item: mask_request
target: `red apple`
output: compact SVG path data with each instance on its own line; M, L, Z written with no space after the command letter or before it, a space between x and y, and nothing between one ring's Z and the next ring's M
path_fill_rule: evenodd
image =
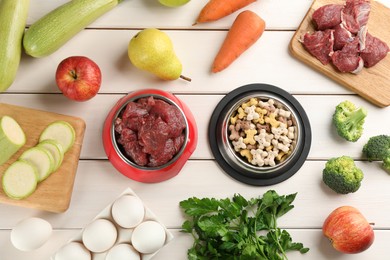
M63 60L58 66L56 72L56 82L58 87L64 95L70 99L78 101L85 101L90 99L95 96L98 92L100 88L101 82L101 73L100 69L96 63L90 59L86 57L82 56L72 56Z
M328 238L329 238L334 248L340 252L350 254L359 253L369 248L372 244L374 240L374 234L373 229L365 218L356 208L349 206L343 206L336 209L328 216L323 225L323 234Z

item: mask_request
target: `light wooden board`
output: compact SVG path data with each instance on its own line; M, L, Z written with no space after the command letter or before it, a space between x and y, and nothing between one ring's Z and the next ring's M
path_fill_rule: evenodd
M55 121L60 120L66 121L72 125L76 132L76 137L75 142L69 151L65 154L63 162L59 169L53 173L45 180L38 184L36 191L27 198L20 200L11 199L5 195L2 189L0 189L0 202L20 206L55 212L63 212L67 210L69 206L76 172L85 130L85 122L81 119L76 117L64 115L23 107L0 103L0 117L6 115L13 117L21 126L25 133L27 138L26 144L4 164L0 166L0 177L2 177L4 171L12 163L18 159L22 152L29 148L34 146L38 143L39 137L42 132L47 125Z
M318 60L307 52L299 41L300 37L307 32L311 32L315 30L311 18L314 11L320 7L327 4L344 4L346 1L336 0L315 0L306 15L290 42L289 48L292 55L317 70L371 102L380 107L385 107L390 105L390 55L371 68L364 68L359 74L343 73L340 72L330 64L325 66ZM368 31L373 35L379 38L390 46L390 9L380 3L375 1L371 1L371 10L368 25Z

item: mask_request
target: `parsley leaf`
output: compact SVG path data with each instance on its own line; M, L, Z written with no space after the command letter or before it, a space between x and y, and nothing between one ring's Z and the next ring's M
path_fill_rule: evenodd
M304 247L302 243L293 242L291 237L288 232L277 227L277 219L295 207L292 204L297 194L292 194L284 196L280 196L273 190L268 190L262 197L254 198L248 200L239 194L235 194L232 198L219 199L211 198L203 198L201 199L194 197L180 202L180 206L189 218L182 225L182 232L188 233L192 235L194 239L194 244L188 251L188 259L193 260L217 260L221 259L225 260L283 260L287 259L286 253L289 251L298 251L303 254L310 250Z

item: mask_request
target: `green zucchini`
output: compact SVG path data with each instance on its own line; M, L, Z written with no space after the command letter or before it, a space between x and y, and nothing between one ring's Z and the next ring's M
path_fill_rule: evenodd
M39 141L40 142L42 142L46 140L54 140L58 142L62 147L63 148L63 152L66 153L73 145L75 141L76 135L76 133L72 125L65 121L56 121L48 125L43 131L40 136Z
M29 6L29 0L1 0L0 3L0 92L4 91L10 87L14 81L20 62L22 50L22 39L25 28Z
M23 146L26 142L26 138L25 134L23 130L16 120L9 116L4 116L0 118L0 166L4 163Z
M23 45L26 53L31 56L36 57L43 57L52 54L78 33L98 18L118 5L122 0L72 0L58 7L41 18L31 25L26 31L23 40Z
M31 195L36 189L38 181L38 173L35 167L29 163L25 161L21 160L17 160L8 167L5 171L2 177L2 187L5 194L9 197L13 199L22 199L27 197Z

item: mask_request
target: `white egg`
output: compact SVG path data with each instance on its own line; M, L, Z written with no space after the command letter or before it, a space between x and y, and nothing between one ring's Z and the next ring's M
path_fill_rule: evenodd
M16 225L12 230L10 235L10 239L14 247L22 251L30 251L35 250L42 246L49 238L52 232L52 227L50 223L45 220L40 218L33 217L29 218L23 220Z
M55 260L91 260L91 254L84 246L84 245L78 242L70 242L61 248L55 255Z
M134 248L134 247L129 244L119 244L110 249L110 250L106 256L105 260L141 260L140 255Z
M112 247L115 243L117 238L117 230L114 224L110 221L106 219L96 219L85 227L82 236L82 240L86 248L91 251L96 253L100 253L106 251Z
M164 227L156 221L145 221L137 226L134 230L132 236L132 244L135 249L140 252L146 254L150 254L155 252L161 248L165 244L166 235Z
M112 216L116 223L120 226L124 228L132 228L136 226L141 223L144 217L145 213L145 209L143 204L141 200L135 196L129 195L124 195L118 199L114 202L111 210L112 212Z

